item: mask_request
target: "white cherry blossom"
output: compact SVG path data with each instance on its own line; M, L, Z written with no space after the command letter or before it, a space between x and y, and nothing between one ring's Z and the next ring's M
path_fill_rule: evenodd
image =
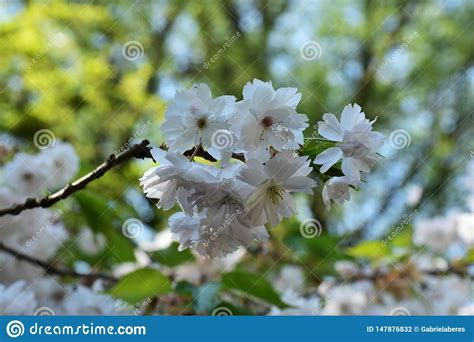
M229 120L234 113L235 108L234 106L235 98L232 96L221 96L214 99L209 88L206 84L196 84L191 89L177 92L166 113L166 121L162 124L161 129L166 143L169 145L170 151L181 153L201 144L205 148L212 148L214 144L213 139L213 135L216 131L223 130L228 130L230 126ZM213 151L216 155L219 151L218 149Z
M24 153L18 153L11 161L4 166L2 174L2 182L6 185L14 189L17 194L27 197L39 197L46 187L49 174L49 162L42 156L35 155Z
M351 180L349 177L343 176L341 177L333 177L328 180L325 184L322 193L323 201L328 211L331 207L331 201L340 204L350 200L350 186L360 183L354 179Z
M37 304L34 292L31 288L26 282L21 280L22 281L17 281L12 284L7 286L0 284L0 315L32 315L36 308Z
M414 242L420 246L426 245L436 251L440 252L445 251L446 248L455 242L457 238L456 225L456 214L451 214L446 216L440 216L420 221L415 224L414 229Z
M296 150L300 144L303 144L303 131L308 125L307 123L308 119L306 115L297 113L296 108L301 98L301 94L297 92L297 88L280 88L275 90L270 82L264 82L255 79L252 83L247 83L244 88L243 93L243 100L237 103L237 114L234 121L234 126L240 137L239 143L247 159L256 159L262 162L270 158L270 147L277 151L292 150Z
M180 154L172 152L167 152L157 148L153 148L151 152L153 156L161 165L148 170L140 180L142 187L147 197L152 198L159 199L157 207L166 210L170 210L175 204L178 199L186 212L192 212L189 206L187 198L189 195L204 190L206 183L210 183L217 182L216 173L212 168L198 163L193 163L187 158Z
M201 235L201 228L205 221L205 216L197 213L192 216L188 216L183 212L179 212L172 215L168 221L173 238L180 243L179 250L183 250L190 247L199 242Z
M59 141L55 141L55 145L42 151L39 156L43 158L48 165L46 167L49 169L46 186L52 189L63 187L67 184L76 173L79 167L79 158L71 144Z
M308 117L295 111L302 97L296 88L280 88L275 90L271 82L264 82L256 79L244 85L242 101L236 103L235 98L226 96L213 98L209 87L204 84L195 85L192 89L177 92L166 113L166 119L161 128L168 150L155 148L150 151L158 165L145 172L140 181L147 198L158 199L157 207L167 211L179 204L181 211L171 216L169 222L173 238L180 243L180 249L191 248L199 254L213 258L227 255L242 247L249 247L253 242L268 239L268 234L265 225L276 226L283 219L298 213L292 194L297 193L311 194L316 182L308 175L313 169L307 156L298 156L298 151L303 142L303 131L308 125ZM342 158L344 176L330 178L323 190L323 200L329 210L331 202L341 203L350 199L349 188L360 184L360 171L369 172L375 161L377 148L382 144L382 135L372 131L372 124L356 106L346 106L339 123L333 114L325 114L324 118L330 125L326 127L320 126L320 133L326 138L336 142L337 146L322 153L314 161L323 164L322 173ZM220 147L221 140L215 138L214 133L225 133L230 144ZM210 153L209 162L202 162L202 152ZM190 155L197 147L202 148L198 153Z
M297 212L291 193L298 192L312 194L312 188L316 186L316 182L308 176L312 169L309 165L310 161L305 157L295 157L290 153L279 153L264 165L255 160L248 161L238 176L239 179L253 186L255 189L251 195L247 198L245 206L248 215L251 221L257 224L265 224L268 222L271 226L275 226L280 222L283 217L290 217Z
M132 312L125 303L115 299L109 295L103 293L103 286L100 281L96 281L91 288L82 285L78 285L68 293L63 300L62 305L62 314L67 315L116 315L120 315L131 314Z
M375 121L369 121L361 111L361 107L356 104L345 106L339 122L334 114L327 113L323 115L323 122L319 123L318 131L321 136L331 141L337 142L337 145L326 150L321 153L315 158L314 163L322 166L319 172L324 173L337 162L342 159L342 170L345 175L351 178L360 179L360 172L369 173L371 167L375 165L377 158L377 151L383 144L383 135L372 130L372 126Z
M463 213L458 215L456 219L456 223L458 235L463 242L468 246L474 246L474 213L470 212L471 213Z

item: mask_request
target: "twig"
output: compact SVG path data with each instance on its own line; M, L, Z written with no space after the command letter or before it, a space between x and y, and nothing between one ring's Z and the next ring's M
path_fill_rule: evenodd
M9 215L19 215L22 211L35 208L46 208L50 207L59 201L66 198L72 194L80 190L85 188L88 184L104 175L109 170L130 159L135 158L143 159L146 158L152 158L148 140L143 140L141 143L133 145L127 150L116 155L112 154L108 159L91 172L54 193L48 196L41 198L29 198L23 203L14 205L8 208L0 209L0 216Z
M450 265L449 267L443 270L436 269L434 270L429 270L425 272L426 275L437 276L441 276L446 275L453 274L457 275L461 277L465 277L466 276L470 278L474 278L473 277L468 271L464 271L456 268L454 266Z
M27 255L7 246L0 242L0 250L5 252L9 254L15 258L15 259L27 262L43 269L48 275L70 276L68 277L86 278L90 280L95 280L100 279L112 282L116 282L118 279L111 275L106 274L102 273L82 273L69 269L56 268L55 266L46 262Z
M207 160L211 162L216 162L217 160L211 155L206 151L205 151L201 145L200 144L197 148L195 147L183 153L183 155L191 159L196 156ZM245 158L243 154L233 153L231 158L245 162ZM160 148L166 151L168 150L168 146L164 144L163 143L160 147Z

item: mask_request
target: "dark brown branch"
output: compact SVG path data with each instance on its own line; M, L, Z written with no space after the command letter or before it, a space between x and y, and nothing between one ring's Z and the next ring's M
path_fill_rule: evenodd
M196 147L193 148L183 153L184 156L189 157L193 156L200 157L207 160L211 162L215 162L216 160L215 158L211 156L208 152L203 149L202 146L198 146L196 152ZM232 158L240 161L245 162L245 158L243 154L232 153ZM160 148L167 151L168 147L164 144L163 143L160 147Z
M102 273L81 273L70 269L66 269L58 268L51 264L22 253L14 249L7 246L0 242L0 251L3 251L9 254L18 260L24 261L43 269L47 274L51 275L64 276L87 279L92 281L100 279L112 282L119 280L111 275L106 274Z
M54 193L48 196L41 198L29 198L23 203L17 204L7 208L0 209L0 216L9 215L17 215L26 210L36 208L46 208L50 207L59 201L64 199L76 192L85 188L91 182L103 176L106 172L122 163L134 158L144 159L149 158L153 159L151 154L148 140L143 140L141 143L133 145L128 149L116 155L112 154L108 159L91 172ZM201 157L214 163L217 160L200 146L196 152L194 147L183 154L189 157L193 155ZM233 154L232 158L245 162L244 156L240 154ZM167 151L167 146L163 144L159 147Z
M109 158L95 169L81 178L69 184L60 190L48 196L41 198L29 198L23 203L14 205L8 208L0 209L0 216L7 215L19 215L22 211L35 208L46 208L50 207L59 201L66 198L72 194L80 190L85 188L88 184L104 175L109 170L130 159L135 158L143 159L146 158L152 158L150 151L149 142L144 139L141 143L133 145L128 149L116 155L112 154Z
M184 155L188 157L192 156L194 153L194 156L200 157L212 162L216 162L216 159L212 157L209 153L202 148L202 146L199 146L197 151L195 154L195 148L192 149L185 152ZM245 157L241 154L232 153L232 158L238 160L245 162Z

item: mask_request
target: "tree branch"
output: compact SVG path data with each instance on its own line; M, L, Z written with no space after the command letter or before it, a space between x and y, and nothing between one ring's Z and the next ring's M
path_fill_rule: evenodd
M29 198L23 203L14 205L8 208L0 209L0 216L9 215L19 215L22 211L35 208L46 208L50 207L59 201L84 188L93 181L101 177L108 171L113 168L130 159L135 158L143 159L146 158L152 158L148 140L144 140L140 143L132 146L123 152L116 155L113 154L105 161L95 169L89 173L54 193L48 196L41 198Z
M54 265L27 255L7 246L0 242L0 251L4 251L14 257L15 259L27 262L36 266L43 269L48 275L70 276L68 277L86 278L93 281L99 279L100 279L112 282L116 282L118 279L111 275L106 274L102 273L82 273L69 269L56 268Z
M137 158L142 159L149 158L154 160L151 151L148 140L143 140L140 144L135 144L126 150L117 154L113 154L105 161L89 173L54 193L48 196L41 198L29 198L23 203L14 205L7 208L0 209L0 216L9 215L17 215L26 210L37 208L46 208L50 207L61 200L65 199L74 193L85 188L91 182L98 179L111 169L133 158ZM118 280L114 276L102 273L82 273L69 269L58 268L47 262L40 260L9 247L0 242L0 250L12 256L18 260L24 261L41 268L48 274L53 275L65 276L83 278L93 281L99 279L114 282ZM184 156L199 156L212 162L216 161L201 145L185 152ZM238 154L233 154L233 158L243 161L245 161L244 155ZM169 148L163 144L159 147L165 151Z
M187 157L193 157L195 156L203 158L209 161L213 162L218 161L213 157L206 151L205 151L201 145L197 147L195 147L185 152L184 153L183 155ZM245 162L245 158L243 154L232 153L232 158L238 160ZM167 151L167 146L163 145L159 147Z
M17 215L26 210L36 208L46 208L50 207L59 201L65 199L74 193L85 188L91 182L98 179L111 169L133 158L143 159L148 158L153 159L151 154L148 140L143 140L141 143L133 145L128 149L116 155L113 154L105 161L94 170L77 180L65 186L65 187L50 195L42 198L28 198L24 203L16 204L7 208L0 209L0 216L11 215ZM198 156L212 162L217 161L199 145L196 152L196 147L185 152L184 156ZM246 161L243 155L233 153L232 158L242 161ZM162 144L159 148L166 150L168 149L166 145Z

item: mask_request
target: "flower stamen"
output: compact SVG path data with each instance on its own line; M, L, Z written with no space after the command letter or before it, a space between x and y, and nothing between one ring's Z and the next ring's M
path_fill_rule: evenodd
M202 117L197 120L197 127L200 129L202 129L206 127L207 123L207 119L204 117Z
M284 189L276 185L271 185L268 189L268 194L273 204L278 204L282 199L283 201L283 195L285 191Z

